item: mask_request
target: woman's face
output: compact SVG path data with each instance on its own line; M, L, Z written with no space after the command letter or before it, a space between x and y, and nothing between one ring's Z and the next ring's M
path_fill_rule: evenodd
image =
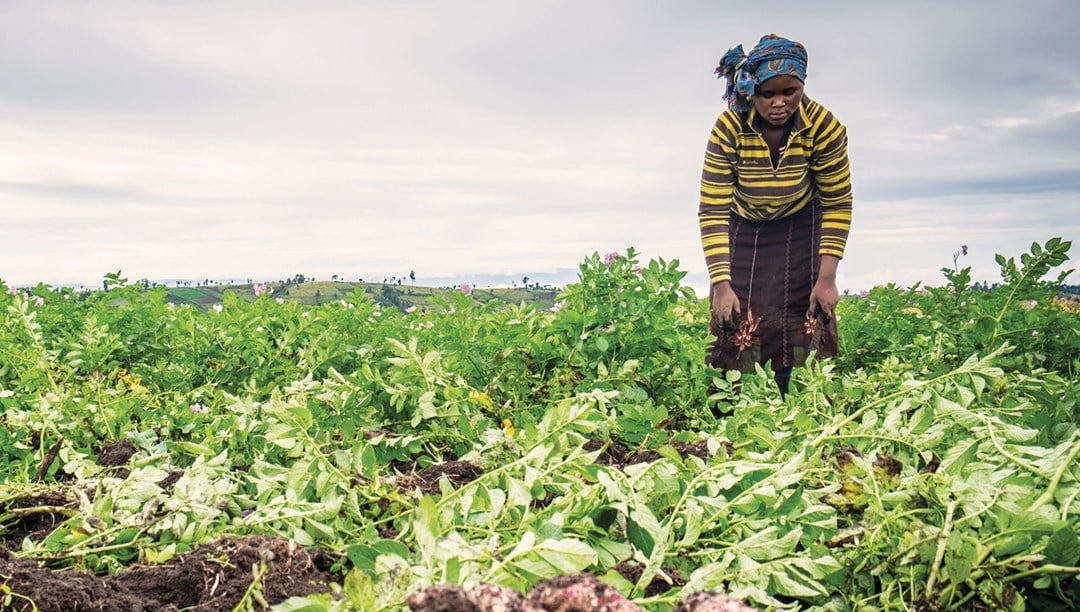
M797 78L787 75L779 75L771 78L758 85L752 100L757 113L768 123L775 126L783 125L796 111L802 99L804 90L803 83Z

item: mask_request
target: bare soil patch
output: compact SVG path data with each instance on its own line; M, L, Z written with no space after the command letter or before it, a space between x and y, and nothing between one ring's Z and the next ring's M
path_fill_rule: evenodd
M40 610L90 610L128 612L191 610L206 611L231 610L247 598L254 608L261 609L293 597L328 591L334 578L328 571L328 563L319 552L304 549L285 539L261 536L238 539L225 539L198 548L161 565L135 565L111 577L100 577L86 571L45 569L37 560L16 557L0 548L0 580L14 595L10 608L19 611Z

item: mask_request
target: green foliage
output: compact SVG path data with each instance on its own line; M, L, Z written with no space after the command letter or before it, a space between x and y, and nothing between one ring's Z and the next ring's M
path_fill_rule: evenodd
M401 609L409 592L431 584L492 582L523 590L550 576L585 571L597 574L647 609L667 610L687 592L722 588L766 609L1069 609L1080 603L1080 416L1077 393L1080 317L1052 300L1065 276L1045 277L1066 260L1069 243L1054 239L1015 260L999 258L1004 284L987 290L970 287L970 269L946 269L946 286L909 289L887 286L841 302L842 355L795 372L793 393L782 400L764 372L729 381L704 365L708 307L683 286L678 263L655 260L639 266L636 253L588 257L551 310L448 292L407 313L380 305L360 290L317 306L226 293L217 308L171 307L162 289L145 290L109 274L109 291L81 294L46 287L0 292L0 529L13 530L32 507L57 517L54 531L17 542L18 554L106 573L139 562L162 562L222 535L275 534L330 551L343 580L333 592L286 603L281 609ZM432 488L416 486L418 469L475 465L469 479L446 473ZM136 452L122 469L98 464L107 443L129 441ZM710 391L730 404L731 415L717 420L706 403ZM640 453L636 463L613 453L620 446ZM615 571L629 565L638 571L632 580ZM709 452L686 452L688 442Z
M1045 370L1064 376L1075 377L1080 363L1080 332L1075 324L1076 315L1054 302L1069 271L1064 270L1052 281L1044 278L1052 269L1066 262L1071 243L1054 237L1043 246L1033 242L1030 253L1021 254L1019 266L1013 258L997 257L1004 284L989 291L970 285L970 269L942 269L949 283L940 287L914 287L906 291L893 285L875 288L862 298L842 300L837 310L843 322L841 326L843 353L836 362L846 369L877 367L882 358L892 357L926 374L955 366L974 353L985 353L1007 343L1019 349L1003 359L1006 369L1022 372Z

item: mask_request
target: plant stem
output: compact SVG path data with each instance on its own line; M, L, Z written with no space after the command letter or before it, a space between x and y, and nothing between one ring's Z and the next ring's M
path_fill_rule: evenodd
M855 420L868 410L882 404L886 404L893 399L907 395L913 391L941 381L946 380L971 371L975 365L985 362L1001 353L1006 347L1002 346L989 354L983 359L972 364L966 362L957 368L928 380L921 381L867 403L831 426L824 426L817 438L808 443L808 447L816 447L824 440L834 435L842 428Z
M263 580L267 572L267 563L261 559L258 564L253 564L252 570L253 578L242 598L233 609L233 612L245 612L254 608L252 601L265 607L269 607L262 594Z
M1080 454L1080 444L1075 444L1050 481L1045 492L1028 508L1028 512L1034 512L1041 507L1052 500L1061 479L1068 468L1073 465L1078 454ZM1071 444L1080 437L1080 433L1074 433L1070 441ZM1063 513L1067 512L1067 506L1063 511Z
M938 572L943 561L946 545L953 526L953 517L956 506L956 500L950 500L947 506L945 522L941 531L938 535L938 544L933 562L929 571L929 576L924 595L927 599L932 598L936 584Z
M56 442L44 456L42 461L35 475L34 482L42 482L47 474L50 467L55 460L58 453L61 448L65 438L61 435Z
M1043 574L1053 574L1080 575L1080 567L1076 566L1065 566L1054 564L1046 564L1021 572L1000 578L1004 582L1011 582L1032 576Z

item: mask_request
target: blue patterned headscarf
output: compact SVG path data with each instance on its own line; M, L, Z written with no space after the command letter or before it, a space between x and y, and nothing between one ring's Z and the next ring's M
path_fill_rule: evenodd
M723 77L727 79L727 87L723 97L728 103L729 107L738 112L745 112L749 110L749 100L759 84L775 76L788 75L805 82L807 62L807 52L803 44L771 34L762 37L749 55L745 54L741 45L732 48L721 58L720 64L715 71L717 78Z

